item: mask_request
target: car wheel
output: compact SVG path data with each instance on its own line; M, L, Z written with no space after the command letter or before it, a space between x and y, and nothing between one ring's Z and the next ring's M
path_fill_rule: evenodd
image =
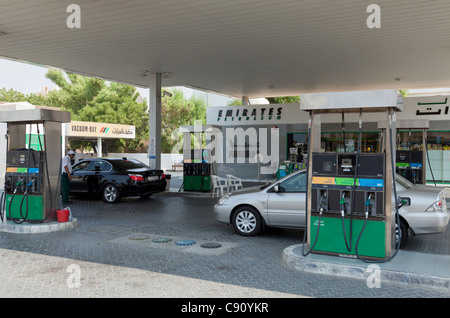
M253 236L258 235L262 228L262 221L261 217L259 213L255 208L248 206L243 207L239 207L234 213L232 219L232 223L235 230L238 234L245 236Z
M408 238L408 227L404 220L400 220L400 227L401 235L400 248L404 246Z
M103 190L103 197L107 203L112 203L110 204L117 203L120 199L120 194L119 190L116 186L112 184L107 184Z

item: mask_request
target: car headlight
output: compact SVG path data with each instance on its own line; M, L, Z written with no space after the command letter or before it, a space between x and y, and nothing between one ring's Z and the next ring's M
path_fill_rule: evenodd
M218 202L219 204L223 204L226 200L228 200L230 196L228 195L224 195L226 196L221 197Z

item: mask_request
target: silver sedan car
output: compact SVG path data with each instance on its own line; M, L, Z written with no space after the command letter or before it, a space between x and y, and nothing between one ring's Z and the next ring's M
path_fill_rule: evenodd
M222 197L214 207L215 216L217 221L233 225L234 229L239 235L252 236L259 234L264 227L305 228L306 171L302 170L291 174L273 184L260 188L255 188L226 195ZM399 210L402 234L402 245L407 241L409 235L416 235L440 233L446 230L449 220L444 189L431 186L415 185L397 174L396 180L397 196L408 198L408 204L403 204Z

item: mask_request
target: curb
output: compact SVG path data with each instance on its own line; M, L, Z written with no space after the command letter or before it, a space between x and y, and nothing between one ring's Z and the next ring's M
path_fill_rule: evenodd
M348 258L343 258L339 257L314 254L310 254L305 257L302 254L302 244L287 247L283 250L282 259L283 263L289 267L298 270L317 274L321 274L358 279L367 281L375 269L368 267L371 265L378 265L380 272L380 281L404 284L412 286L416 286L434 288L446 290L450 290L450 277L437 276L433 275L427 275L405 271L399 271L383 267L381 264L355 263L360 261L359 260Z
M0 232L14 233L21 234L44 233L59 231L74 228L78 226L78 221L76 218L72 218L72 220L67 222L62 222L64 223L53 221L53 222L33 224L27 223L25 222L21 224L16 224L11 221L7 221L6 224L0 224Z

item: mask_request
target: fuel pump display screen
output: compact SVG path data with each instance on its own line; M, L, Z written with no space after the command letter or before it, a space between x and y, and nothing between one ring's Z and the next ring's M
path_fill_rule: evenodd
M333 168L333 163L329 161L325 161L323 164L323 171L327 172L331 172Z
M349 175L353 176L355 173L356 159L356 155L354 154L346 154L344 155L339 155L338 158L338 174L341 175Z
M385 166L385 158L384 154L380 154L360 154L358 161L358 175L361 176L383 178L384 174Z
M313 172L312 170L313 175L335 175L336 173L336 155L334 154L320 153L314 153L313 156L314 160L313 167L312 166Z
M15 150L13 151L8 151L7 154L7 167L39 167L40 161L40 156L41 152L32 150Z

